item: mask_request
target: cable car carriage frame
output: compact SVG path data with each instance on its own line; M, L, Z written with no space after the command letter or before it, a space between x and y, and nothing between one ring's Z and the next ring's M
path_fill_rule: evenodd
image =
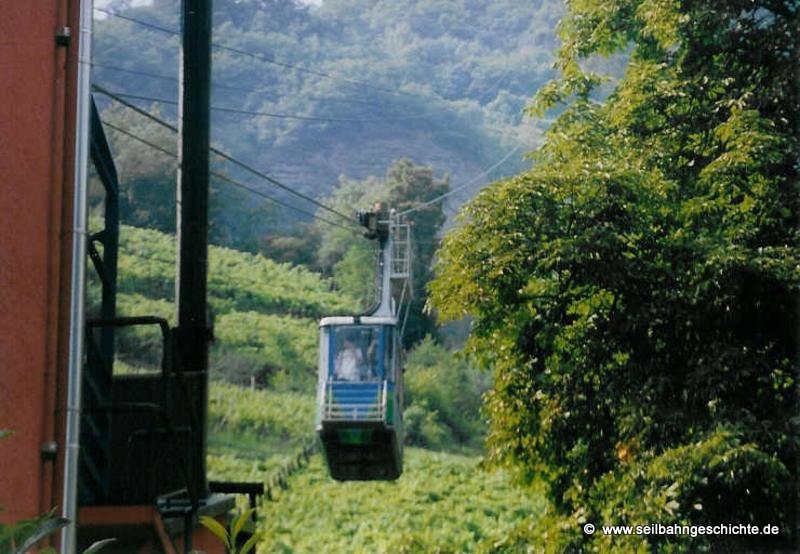
M380 300L376 308L364 315L324 317L320 320L319 367L316 428L331 476L337 480L395 480L403 473L403 371L400 363L401 335L395 309L402 303L409 277L409 225L400 224L393 211L388 220L380 221L377 213L358 214L362 222L373 233L367 237L380 239L381 253L379 268ZM403 283L400 301L395 303L391 296L392 288L399 280Z

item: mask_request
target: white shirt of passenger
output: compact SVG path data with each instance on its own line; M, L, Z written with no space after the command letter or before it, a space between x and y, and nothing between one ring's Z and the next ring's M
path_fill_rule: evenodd
M345 349L338 354L336 362L336 376L341 379L351 381L355 381L359 379L359 366L363 360L363 355L359 349L354 347Z

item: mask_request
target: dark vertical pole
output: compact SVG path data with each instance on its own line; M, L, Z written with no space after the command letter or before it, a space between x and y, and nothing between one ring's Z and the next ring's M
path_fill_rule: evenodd
M115 329L111 326L103 326L100 331L99 353L92 347L88 348L83 378L84 382L82 403L85 411L82 417L81 441L89 447L81 450L81 456L79 480L88 486L79 486L80 494L79 502L94 503L101 502L109 499L111 483L111 436L112 422L110 413L98 411L99 405L111 403L115 341ZM93 164L105 190L104 230L89 237L89 253L101 278L102 286L101 319L110 320L116 318L119 222L119 196L118 176L98 111L93 97L90 102L90 153ZM99 241L103 246L102 260L98 266L95 241ZM96 482L91 476L99 476L98 489L87 484ZM91 329L87 328L87 338L91 333ZM94 345L92 337L89 342Z
M94 100L92 97L90 120L91 129L90 144L90 153L92 161L104 187L105 192L104 217L104 228L100 237L103 245L102 268L102 300L100 318L109 320L116 317L119 228L119 212L118 177L111 153ZM113 369L115 328L108 326L101 329L100 351L109 370Z
M179 114L181 132L179 138L180 157L178 179L177 213L179 241L179 252L176 295L178 316L177 343L179 369L191 384L194 419L191 467L191 485L196 495L204 497L207 492L205 464L206 442L206 415L208 396L208 347L210 332L207 316L207 252L209 185L209 161L212 0L182 0L182 47Z

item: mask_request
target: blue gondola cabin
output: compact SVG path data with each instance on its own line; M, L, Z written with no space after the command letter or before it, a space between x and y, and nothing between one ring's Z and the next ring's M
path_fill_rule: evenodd
M383 316L342 316L323 318L320 322L320 345L317 428L331 476L338 480L394 480L402 474L402 372L398 363L398 343L395 318Z

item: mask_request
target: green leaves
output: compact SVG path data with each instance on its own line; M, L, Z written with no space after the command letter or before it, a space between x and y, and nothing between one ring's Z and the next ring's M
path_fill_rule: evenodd
M255 509L247 509L235 516L230 523L228 530L214 518L207 516L200 516L200 523L219 539L224 545L228 554L248 554L255 546L260 538L259 534L254 532L242 545L240 549L238 546L238 538L248 522L254 517Z
M404 424L407 444L439 450L479 446L484 438L485 430L480 415L481 395L488 387L488 376L466 362L459 353L452 352L435 343L431 337L427 337L409 353L404 375L406 410L404 414Z
M8 552L12 554L26 554L37 544L49 536L53 534L68 524L69 520L64 518L54 517L55 509L47 513L29 520L24 520L11 525L0 525L0 552Z
M101 540L95 542L82 552L82 554L94 554L98 552L105 547L114 543L118 539L114 538L110 538Z
M236 539L250 518L254 516L256 510L251 508L242 512L236 517L235 517L231 523L230 539L232 544L236 544ZM242 549L241 553L246 554L247 550Z
M555 535L564 551L584 549L587 538L568 529L582 517L604 515L654 521L661 515L679 521L722 522L736 501L738 516L756 521L765 513L785 520L781 475L792 462L791 400L785 381L796 339L785 331L798 325L796 309L798 244L797 142L790 131L798 124L792 93L783 76L790 68L782 55L749 56L767 36L784 46L788 14L759 19L760 2L744 9L736 2L681 4L667 0L618 2L589 0L570 3L560 61L562 76L540 92L538 108L572 99L552 127L531 171L491 186L466 207L462 225L446 236L432 289L432 305L446 318L472 315L473 327L467 350L478 363L494 370L495 386L487 397L492 461L546 477L556 515L534 539L548 545ZM582 71L578 60L594 53L605 54L630 45L630 62L624 78L604 104L587 100L590 76ZM668 459L676 464L670 474L685 476L677 490L663 484L657 468ZM721 450L722 474L707 475L700 451ZM587 549L635 551L633 544L595 538ZM708 548L708 539L696 538L670 545L679 551ZM757 473L770 476L753 493ZM649 548L661 551L661 541L650 539ZM796 475L784 488L796 490ZM775 543L791 540L791 530Z
M224 545L227 552L231 552L231 539L226 528L215 519L209 516L200 516L200 523L219 539Z

